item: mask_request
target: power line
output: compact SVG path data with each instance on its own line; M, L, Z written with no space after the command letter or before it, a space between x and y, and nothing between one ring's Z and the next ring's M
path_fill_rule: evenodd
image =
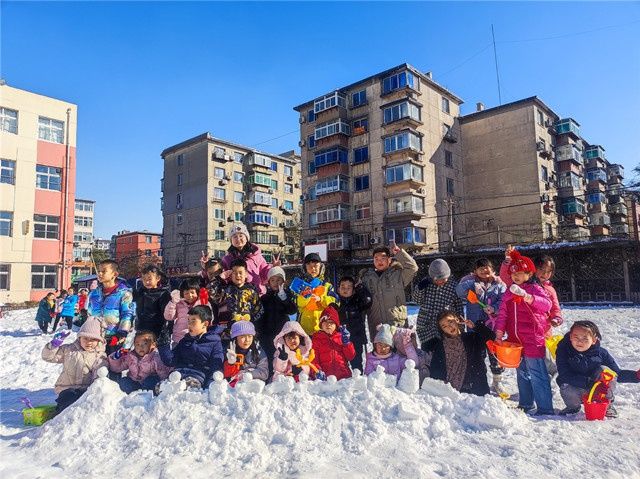
M596 28L582 31L543 37L525 39L515 40L504 40L497 43L519 43L541 41L563 38L587 34L603 30L616 28L629 26L638 23L640 23L640 19L638 19L627 23L611 25Z

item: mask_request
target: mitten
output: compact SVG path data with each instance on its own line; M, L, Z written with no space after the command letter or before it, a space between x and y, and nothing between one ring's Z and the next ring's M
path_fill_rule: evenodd
M280 300L284 301L288 298L284 289L284 285L280 285L277 295Z
M302 371L302 368L298 366L292 366L292 374L295 376L299 375Z
M350 341L350 333L347 329L345 325L344 325L339 328L341 335L342 339L342 343L343 345L347 345Z
M316 374L316 379L319 380L323 381L326 380L326 374L322 371L318 371Z
M53 337L50 343L52 348L57 348L61 346L66 338L70 335L71 331L69 330L62 330L64 331L57 332Z
M173 303L177 303L180 301L181 297L180 291L178 290L173 290L171 293L171 300Z
M287 351L286 353L285 347L283 344L282 346L278 348L278 353L279 351L278 358L283 361L289 360L288 359L289 357Z
M514 284L511 285L509 289L514 295L523 297L527 295L526 291L518 285L514 283Z
M122 348L121 348L117 350L117 351L113 353L112 357L117 360L119 359L128 353L128 350L126 350Z
M636 376L639 381L640 379L640 369L638 369L637 373L636 371Z
M235 352L235 347L233 342L230 347L231 348L227 349L226 355L228 364L232 365L236 363L237 359L237 356Z

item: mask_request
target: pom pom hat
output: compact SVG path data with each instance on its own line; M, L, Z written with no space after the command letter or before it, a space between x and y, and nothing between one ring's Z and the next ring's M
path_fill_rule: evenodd
M336 327L340 327L339 312L334 306L330 305L324 309L320 318L319 319L319 325L324 321L333 321L336 325Z
M537 270L532 260L528 257L522 255L517 251L515 250L510 253L511 262L509 268L509 273L514 274L512 273L523 272L533 274Z

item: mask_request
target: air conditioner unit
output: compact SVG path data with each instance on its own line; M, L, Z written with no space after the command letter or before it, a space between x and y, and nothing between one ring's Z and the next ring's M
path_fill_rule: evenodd
M287 225L283 222L282 221L279 225L280 228L285 228L286 226Z
M304 140L300 140L298 143L299 147L301 147L301 148L305 146L306 145L306 141Z
M295 183L294 186L294 188L300 188L300 187L299 183Z
M269 194L273 194L274 192L273 188L269 188L268 191Z
M545 121L545 126L549 128L553 127L554 125L554 121L550 118Z
M565 221L565 217L563 215L559 215L558 217L558 221L561 222Z
M421 187L416 190L416 192L419 194L425 194L425 188L423 187Z
M225 159L225 154L221 152L217 151L214 150L212 157L215 159Z
M231 180L231 174L227 173L226 175L225 173L224 179L229 180L227 181Z
M221 227L225 226L226 222L225 224L225 221L219 221L219 226Z
M545 143L540 141L539 140L536 144L537 151L544 151L545 149Z
M234 221L234 217L232 216L228 216L227 219L227 221L232 222Z
M380 244L381 241L379 237L373 237L368 241L373 245Z
M228 184L228 181L226 179L222 179L219 181L219 185L223 186Z
M305 115L301 115L299 118L299 123L302 124L306 122L306 117Z
M287 179L289 181L293 181L293 176L288 176Z

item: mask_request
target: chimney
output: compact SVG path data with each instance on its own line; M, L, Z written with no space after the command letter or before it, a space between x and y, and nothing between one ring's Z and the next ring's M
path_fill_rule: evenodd
M477 102L476 107L476 111L479 112L483 111L485 107L483 103L481 102Z
M431 80L432 78L432 73L431 71L427 71L429 72L425 72L427 73L425 74L427 78Z

